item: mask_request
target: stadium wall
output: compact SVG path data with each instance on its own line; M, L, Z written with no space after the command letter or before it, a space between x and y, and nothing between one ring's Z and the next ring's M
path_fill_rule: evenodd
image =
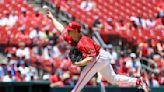
M71 92L72 87L58 87L50 88L49 86L49 82L0 82L0 92ZM106 92L144 92L141 90L136 89L138 88L124 88L109 86L111 87L106 87ZM89 87L85 87L82 92L100 92L100 86L93 87L92 85L92 87L88 86ZM151 88L151 92L164 92L164 86L161 86L157 88Z

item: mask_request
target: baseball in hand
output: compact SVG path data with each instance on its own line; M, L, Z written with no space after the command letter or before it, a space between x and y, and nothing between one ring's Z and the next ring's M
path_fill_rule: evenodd
M43 9L48 10L49 9L48 6L44 5L43 8Z

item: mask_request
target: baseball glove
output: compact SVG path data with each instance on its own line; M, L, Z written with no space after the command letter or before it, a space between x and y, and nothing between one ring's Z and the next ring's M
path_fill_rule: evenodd
M74 62L80 62L78 61L82 60L82 53L76 48L72 47L70 50L69 55L68 55L71 61Z

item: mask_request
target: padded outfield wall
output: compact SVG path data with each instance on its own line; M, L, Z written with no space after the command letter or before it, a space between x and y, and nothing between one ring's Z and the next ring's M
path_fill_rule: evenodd
M0 82L0 92L71 92L72 87L71 89L71 87L58 87L50 88L49 86L49 82ZM106 87L106 92L144 92L141 90L136 89L138 88L124 88L109 86L110 87ZM100 92L100 87L98 86L94 87L85 87L82 92ZM152 91L150 92L164 92L164 86L161 86L157 88L151 88Z

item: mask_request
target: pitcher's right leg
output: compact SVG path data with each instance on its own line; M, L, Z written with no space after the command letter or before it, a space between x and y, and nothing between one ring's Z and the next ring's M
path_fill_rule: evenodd
M123 87L127 86L125 87L134 86L141 86L142 89L146 92L150 92L150 90L147 84L143 79L139 78L128 77L124 75L119 75L115 74L115 73L110 63L109 65L103 68L100 72L102 75L108 82L113 84L114 85L118 85Z
M136 86L136 84L137 78L128 77L123 75L119 75L115 74L115 73L110 63L105 67L104 67L100 72L105 79L109 82L114 85L125 86L125 85L128 86Z

